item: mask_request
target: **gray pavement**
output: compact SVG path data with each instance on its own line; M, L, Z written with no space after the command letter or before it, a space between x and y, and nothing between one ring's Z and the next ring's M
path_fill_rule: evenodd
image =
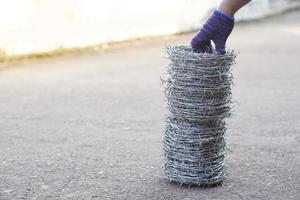
M229 47L240 52L234 67L235 84L233 92L235 102L234 115L229 121L228 138L229 151L227 157L228 174L224 186L211 188L185 187L180 188L175 184L170 184L161 177L160 168L162 157L161 140L165 107L160 80L168 61L163 58L163 48L166 43L175 44L188 44L193 34L183 35L167 40L157 40L127 47L120 47L103 52L72 55L31 62L0 70L0 199L131 199L224 199L228 200L243 199L287 199L296 200L300 199L300 67L300 11L296 11L282 15L255 22L237 25L228 43Z

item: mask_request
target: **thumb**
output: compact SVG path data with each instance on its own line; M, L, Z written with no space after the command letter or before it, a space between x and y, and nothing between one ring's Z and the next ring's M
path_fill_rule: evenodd
M226 53L225 46L226 41L222 40L218 41L220 40L215 40L217 41L213 41L215 45L216 51L221 54L225 54Z

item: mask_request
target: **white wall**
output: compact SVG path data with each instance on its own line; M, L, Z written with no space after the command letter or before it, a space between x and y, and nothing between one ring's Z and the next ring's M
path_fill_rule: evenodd
M258 19L271 15L282 12L283 11L291 8L295 8L300 6L300 0L252 0L249 4L240 10L236 16L237 20L242 21L249 20Z
M52 50L61 47L82 47L90 45L141 37L170 34L198 29L200 27L203 20L213 8L215 8L220 0L115 0L111 1L107 0L0 0L0 49L8 55L25 54ZM239 19L245 19L253 13L260 13L261 8L267 0L256 0L253 5L241 12ZM288 0L271 0L281 2Z

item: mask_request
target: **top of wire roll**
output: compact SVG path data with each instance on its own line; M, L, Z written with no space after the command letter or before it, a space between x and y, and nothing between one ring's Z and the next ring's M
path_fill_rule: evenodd
M226 60L234 60L237 55L233 50L229 50L224 54L220 54L215 51L212 53L202 53L194 52L192 48L189 46L175 46L167 45L166 48L166 52L168 56L169 59L173 60L182 59L191 61L208 60L218 60L220 61L225 59Z

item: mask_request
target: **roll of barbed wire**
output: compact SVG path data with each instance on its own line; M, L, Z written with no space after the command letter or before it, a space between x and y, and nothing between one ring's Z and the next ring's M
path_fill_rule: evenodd
M231 102L231 92L232 78L231 67L234 63L236 55L233 51L228 51L223 55L216 53L195 53L190 47L184 46L166 46L166 53L170 63L167 68L167 77L163 82L168 111L165 121L165 127L163 137L164 163L162 169L164 177L171 181L181 184L207 186L217 184L223 181L225 174L225 168L224 159L226 151L226 143L225 138L226 126L225 119L230 116Z

